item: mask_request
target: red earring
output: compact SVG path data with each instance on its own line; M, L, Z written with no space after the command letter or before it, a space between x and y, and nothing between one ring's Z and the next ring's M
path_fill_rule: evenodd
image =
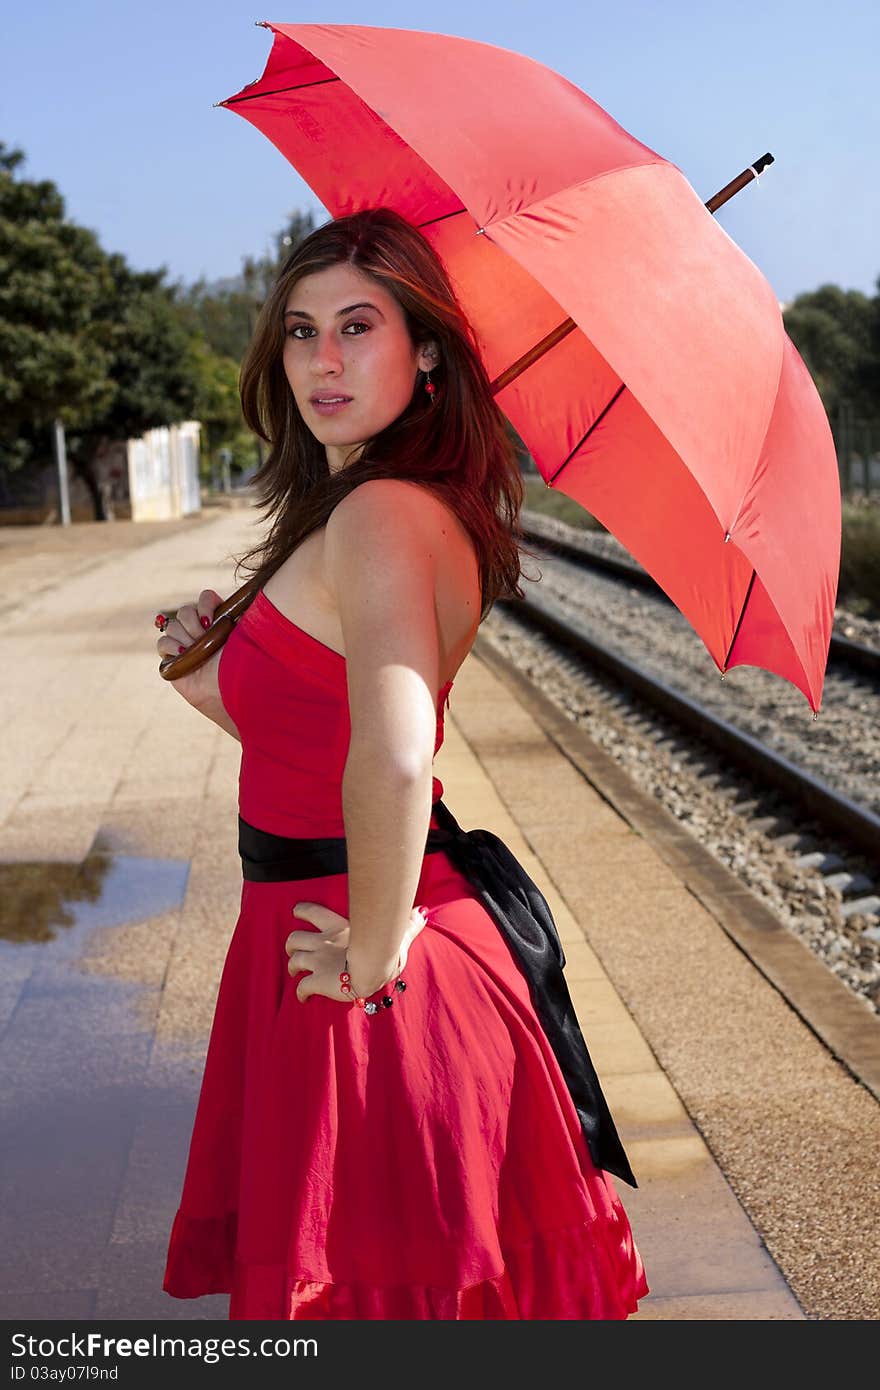
M425 390L429 397L433 407L437 404L436 391L437 393L437 387L435 383L431 382L430 377L430 368L426 373Z

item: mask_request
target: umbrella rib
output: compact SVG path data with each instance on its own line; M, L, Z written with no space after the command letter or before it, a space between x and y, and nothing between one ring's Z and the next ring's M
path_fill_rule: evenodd
M455 211L440 215L421 223L415 224L420 229L451 217L459 216L466 212L466 208L463 207Z
M570 318L559 325L512 364L498 377L491 384L493 396L506 387L552 347L576 328L576 322Z
M322 79L311 82L272 91L262 91L250 95L231 98L218 104L226 106L242 103L251 100L261 99L265 97L301 90L312 87L340 81L337 76L326 79Z
M577 327L576 320L569 318L560 324L513 363L491 383L491 391L494 396L516 379L536 361ZM625 388L625 383L621 382L619 388L590 426L584 435L578 442L548 480L548 485L552 486L559 475L583 445Z
M753 567L753 571L742 607L741 612L722 667L722 672L726 671L738 633L742 624L746 609L752 590L756 576L756 571Z
M561 472L582 447L586 441L616 401L627 385L622 381L620 386L614 395L590 426L586 432L551 476L548 481L548 485L552 487Z

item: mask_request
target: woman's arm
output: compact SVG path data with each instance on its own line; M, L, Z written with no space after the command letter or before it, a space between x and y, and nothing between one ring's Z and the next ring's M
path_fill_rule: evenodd
M364 750L348 757L343 782L343 805L349 869L349 967L357 994L369 995L394 976L403 937L411 925L411 916L422 866L430 817L432 772L418 779L399 772L388 760Z
M333 510L325 532L325 574L337 604L345 643L351 734L342 787L348 866L350 939L348 956L353 985L362 994L370 994L393 976L402 939L408 928L421 872L431 811L432 765L436 732L439 656L435 608L437 505L423 490L396 479L372 479L360 485Z
M208 702L195 706L199 712L214 722L236 740L241 741L239 732L219 698L214 702Z

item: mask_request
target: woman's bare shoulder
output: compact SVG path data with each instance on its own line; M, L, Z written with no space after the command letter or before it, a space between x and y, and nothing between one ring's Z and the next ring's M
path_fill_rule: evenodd
M399 524L416 522L423 526L428 537L437 539L444 552L453 542L474 550L473 541L451 502L436 489L421 480L388 477L368 479L353 489L337 504L328 520L326 530L331 541L335 533L347 532L349 527L366 526L386 535Z
M445 669L453 677L465 659L476 637L481 617L482 599L480 558L474 539L452 502L428 484L406 480L407 485L413 486L423 494L427 534L436 546L437 562L436 570L435 603Z
M450 501L424 481L391 477L366 480L339 502L328 520L325 558L329 569L334 551L356 537L362 541L365 528L374 532L380 545L393 545L403 526L409 527L408 540L416 528L424 545L435 554L435 608L441 644L443 671L453 674L461 664L474 641L479 624L481 609L480 564L475 542ZM325 575L329 590L334 588L330 574ZM345 507L334 526L334 517Z

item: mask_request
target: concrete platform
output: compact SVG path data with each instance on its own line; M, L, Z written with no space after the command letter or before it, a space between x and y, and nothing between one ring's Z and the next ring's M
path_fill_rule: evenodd
M228 1299L173 1300L160 1290L166 1243L179 1193L216 991L240 891L234 814L239 745L197 715L157 676L152 615L209 585L227 593L234 583L227 557L253 544L250 513L226 511L215 519L106 556L62 581L31 589L0 622L5 750L0 808L0 871L20 902L26 864L33 865L22 940L0 940L0 1104L8 1155L4 1185L0 1318L224 1319ZM655 849L616 812L527 709L488 652L478 645L456 680L437 768L448 804L464 827L485 826L503 837L547 895L565 945L569 985L596 1065L641 1186L619 1185L652 1286L638 1319L788 1319L873 1316L849 1273L875 1258L865 1198L878 1133L876 1101L847 1077L747 961ZM63 919L64 864L85 862L70 920ZM140 864L137 893L113 883L120 862Z
M802 1319L805 1315L610 978L589 938L589 925L598 913L609 918L636 885L653 889L676 885L660 858L632 832L561 755L475 650L455 682L443 747L435 765L444 784L444 799L464 827L485 826L503 838L548 898L566 954L566 974L572 999L604 1090L639 1183L637 1191L617 1183L644 1260L651 1292L634 1316L640 1319ZM559 880L548 865L551 844L553 861L581 883L580 912L559 889Z

